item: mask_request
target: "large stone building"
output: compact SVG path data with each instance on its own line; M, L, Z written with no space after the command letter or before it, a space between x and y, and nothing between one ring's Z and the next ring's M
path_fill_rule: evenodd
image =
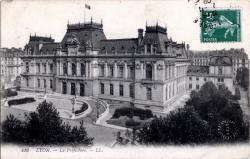
M179 44L168 38L167 29L156 24L155 26L146 26L146 30L138 29L138 35L136 38L116 39L107 39L104 33L102 23L96 23L91 21L87 23L68 24L66 33L60 43L55 43L53 39L49 37L30 36L30 40L25 47L25 55L21 57L23 58L22 89L36 91L59 92L57 93L85 96L92 96L107 100L116 100L133 103L137 106L157 108L165 108L172 103L177 98L183 95L186 91L186 73L189 62L187 58L187 53L188 49L184 43Z
M23 52L21 48L1 48L0 51L1 73L0 71L1 77L1 86L9 87L7 86L12 85L13 85L16 79L21 73L21 60L20 56L24 53Z
M218 89L223 85L224 85L234 94L235 91L233 83L233 75L234 77L233 71L233 67L232 58L228 56L213 56L209 58L209 61L207 65L193 65L189 66L187 71L188 81L188 89L191 90L199 90L204 83L209 81L213 82Z
M210 58L213 56L228 56L232 59L232 63L233 69L234 74L236 74L237 69L242 67L247 68L249 67L249 61L248 56L245 51L244 49L232 49L228 50L222 49L224 50L220 50L202 51L190 51L189 54L189 59L192 61L191 64L197 66L208 66L210 61Z

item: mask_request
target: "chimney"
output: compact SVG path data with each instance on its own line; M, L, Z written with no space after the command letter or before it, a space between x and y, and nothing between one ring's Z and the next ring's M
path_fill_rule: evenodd
M140 44L143 39L143 29L138 29L138 44Z

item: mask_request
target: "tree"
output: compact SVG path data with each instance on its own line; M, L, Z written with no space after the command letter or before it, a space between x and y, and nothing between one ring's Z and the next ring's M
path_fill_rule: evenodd
M61 144L70 144L77 145L75 144L88 145L93 145L93 138L88 137L86 130L83 126L83 122L81 120L79 129L77 126L73 127L73 128L68 124L63 123L61 118L59 117L59 113L50 101L50 104L44 101L39 104L36 111L25 115L26 116L25 121L21 121L17 119L12 115L9 115L3 123L3 135L4 141L9 142L14 142L39 145L44 144L50 144L54 145Z
M6 120L3 122L2 129L2 140L5 141L18 143L26 140L25 134L26 134L23 123L12 115L11 113L10 115L8 115Z
M224 140L223 136L218 131L218 129L219 125L225 121L229 121L229 123L234 123L235 127L237 127L237 131L242 132L245 128L245 124L243 120L243 113L239 104L234 98L229 90L224 86L223 86L218 90L214 85L212 82L206 82L201 88L198 92L192 92L190 98L186 103L186 107L189 106L193 106L194 108L198 113L201 118L202 119L208 122L209 126L210 134L210 139L216 142L219 141ZM234 136L228 140L232 141L235 140L239 140L246 137L240 133L238 133L232 132L236 134L230 134Z
M238 84L246 90L248 89L249 85L249 72L248 68L242 67L240 68L238 68L236 74L236 80Z
M200 118L198 114L196 113L192 107L188 107L190 108L181 108L176 111L172 111L168 116L164 118L160 117L161 118L156 118L148 124L141 128L137 134L137 141L142 144L146 144L148 145L155 144L159 145L159 144L163 145L168 144L186 144L199 143L203 143L207 141L208 127L206 122Z

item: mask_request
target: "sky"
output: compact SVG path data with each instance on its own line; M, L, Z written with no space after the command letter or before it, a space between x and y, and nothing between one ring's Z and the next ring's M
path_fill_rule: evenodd
M137 29L142 27L145 31L146 21L148 25L154 25L158 22L159 25L167 28L168 37L172 37L173 40L180 43L183 42L190 44L190 49L195 50L209 50L237 48L244 48L250 57L250 17L250 1L246 0L211 0L212 4L204 4L202 0L196 4L196 0L148 0L144 1L140 0L69 0L14 0L8 0L1 3L1 47L19 47L23 48L28 41L30 35L49 36L51 35L57 43L61 41L66 31L67 23L75 23L89 21L91 16L93 17L93 21L98 22L103 21L105 35L108 39L127 38L132 38L137 37ZM242 39L241 42L227 43L200 43L200 28L198 23L194 23L194 20L200 18L199 9L198 7L212 7L213 3L215 3L215 7L221 9L235 8L241 10L241 35ZM84 4L86 3L91 6L90 10L85 9Z

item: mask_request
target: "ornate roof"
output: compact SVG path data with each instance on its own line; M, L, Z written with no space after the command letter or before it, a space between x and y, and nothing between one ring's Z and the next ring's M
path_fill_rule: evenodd
M93 47L93 49L97 49L100 48L100 42L101 40L105 40L106 38L105 34L103 33L102 24L95 23L91 21L90 23L86 23L68 24L67 32L61 42L62 46L62 47L64 50L71 41L72 41L72 44L78 45L82 46L82 48L86 47L86 45Z
M138 48L138 38L132 38L128 39L116 39L102 40L101 43L101 48L100 52L101 54L110 53L124 54L125 52L128 53L134 53Z

